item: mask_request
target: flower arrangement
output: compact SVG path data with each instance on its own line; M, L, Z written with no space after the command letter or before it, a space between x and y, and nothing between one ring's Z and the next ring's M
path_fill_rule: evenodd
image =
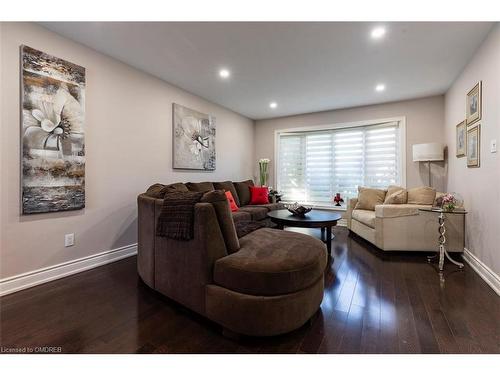
M260 185L262 186L266 186L267 184L268 172L268 168L270 161L270 159L266 158L261 158L259 161L259 168L260 176L259 174L260 181Z
M442 198L442 204L441 206L443 210L448 211L454 211L457 205L457 200L455 196L453 194L447 193Z

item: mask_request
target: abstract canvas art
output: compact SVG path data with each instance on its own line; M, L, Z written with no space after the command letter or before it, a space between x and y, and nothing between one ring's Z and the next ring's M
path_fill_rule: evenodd
M216 133L215 118L211 116L174 103L173 106L173 168L178 169L188 169L213 171L216 167L216 158L215 137Z
M22 190L22 214L28 214L71 210L82 209L85 205L85 157L84 126L85 104L85 69L82 67L26 46L21 46L22 80L22 156L21 186Z

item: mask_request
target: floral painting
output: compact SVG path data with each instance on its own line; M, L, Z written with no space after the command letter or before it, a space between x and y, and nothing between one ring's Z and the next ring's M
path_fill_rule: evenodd
M215 140L216 130L214 117L174 103L173 106L173 168L180 169L208 170L213 171L216 167L216 157Z
M26 46L21 46L22 62L22 213L27 214L82 209L85 205L85 154L84 131L85 85L85 69L82 67Z

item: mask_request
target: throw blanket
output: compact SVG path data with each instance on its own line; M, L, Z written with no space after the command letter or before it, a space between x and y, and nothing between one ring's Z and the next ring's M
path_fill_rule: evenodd
M167 192L164 197L162 210L159 216L156 230L158 236L179 240L191 240L194 236L194 205L199 202L204 193L200 192L186 192L174 191L172 192Z
M235 225L238 239L239 238L241 238L246 235L256 230L261 228L266 227L266 224L262 222L256 221L242 221L235 223Z

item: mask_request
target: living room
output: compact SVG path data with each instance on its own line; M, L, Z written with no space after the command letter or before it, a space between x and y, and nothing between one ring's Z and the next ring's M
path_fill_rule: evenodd
M156 357L172 360L172 354L304 354L304 365L315 354L357 354L343 363L349 366L364 354L440 354L439 361L466 360L449 354L497 354L467 358L464 369L486 360L497 366L500 352L500 213L500 167L496 143L500 134L499 105L500 28L497 12L429 21L402 16L341 20L272 15L272 20L255 17L245 21L230 12L222 22L219 16L170 19L133 18L133 9L115 22L98 21L91 14L78 21L62 12L60 18L11 16L0 23L0 156L0 325L1 360L20 361L12 354L169 354Z

